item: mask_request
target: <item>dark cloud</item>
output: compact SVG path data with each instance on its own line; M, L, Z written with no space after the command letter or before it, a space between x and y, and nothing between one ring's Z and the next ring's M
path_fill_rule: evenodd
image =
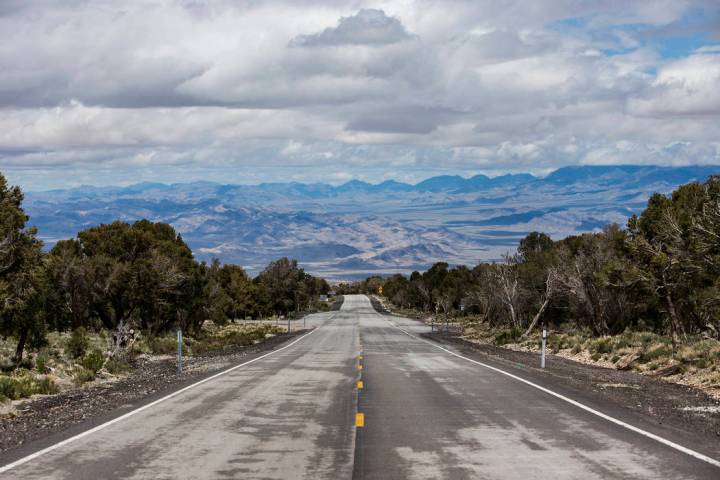
M400 21L396 18L387 16L383 10L371 9L362 9L356 15L341 18L337 27L326 29L319 33L297 36L290 44L294 46L314 47L319 46L362 45L384 45L396 43L412 38Z

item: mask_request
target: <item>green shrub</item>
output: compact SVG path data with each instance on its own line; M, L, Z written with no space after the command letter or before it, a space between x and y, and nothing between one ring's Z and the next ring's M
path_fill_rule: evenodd
M111 358L106 360L105 365L105 369L112 374L117 374L125 372L129 370L130 366L128 363L117 360Z
M601 356L601 354L597 352L591 355L591 359L594 361L596 361L600 360Z
M14 379L6 376L0 376L0 396L10 399L14 399L15 397Z
M80 358L84 356L90 344L89 338L87 332L82 326L73 331L66 345L66 351L69 356L74 359Z
M582 349L581 344L575 344L572 349L571 352L573 354L579 354Z
M105 362L105 358L102 351L96 348L91 351L84 356L80 362L83 367L96 373L102 368Z
M172 336L165 336L161 337L153 337L148 339L147 342L148 347L151 353L156 354L172 354L177 352L177 341L176 337Z
M695 363L696 367L700 369L704 369L709 367L711 363L708 359L704 358L699 358Z
M36 357L35 362L35 366L37 371L42 374L48 373L49 368L48 367L48 362L49 358L45 353L41 353Z
M620 356L616 354L615 356L614 354L611 360L613 363L617 363L620 359L621 358Z
M640 358L641 363L647 363L664 357L668 357L668 358L672 356L672 349L666 346L662 345L643 352Z
M56 393L58 390L56 385L50 378L46 377L36 380L29 373L21 372L19 376L9 377L11 376L0 376L0 398L4 397L6 399L15 400L28 397L34 394L47 394Z
M605 338L600 338L593 341L591 345L590 350L595 353L604 354L611 353L613 349L612 346L612 339L608 337L603 337Z
M76 383L80 385L95 379L95 372L84 367L80 367L75 369L74 374L74 378Z
M496 334L494 339L494 343L499 346L515 342L521 337L522 333L519 328L513 328L502 330Z
M35 381L35 393L42 394L54 394L58 392L58 388L54 381L48 377L44 377Z

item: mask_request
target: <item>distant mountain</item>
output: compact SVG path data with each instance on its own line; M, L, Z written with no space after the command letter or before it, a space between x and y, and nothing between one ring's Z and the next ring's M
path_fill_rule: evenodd
M355 180L337 186L321 183L265 183L257 185L226 185L205 181L182 184L140 183L126 187L87 187L27 193L25 207L49 248L57 239L69 238L82 229L115 220L134 221L142 218L172 223L202 260L217 257L223 261L240 263L255 272L270 260L286 255L297 258L312 272L335 278L363 277L373 273L408 272L426 267L437 261L472 264L482 260L498 259L504 252L515 249L518 241L528 232L539 229L557 238L599 228L612 221L624 225L631 214L639 212L652 192L669 193L679 185L720 173L720 167L701 166L687 167L627 166L566 166L542 178L523 173L493 177L478 175L467 179L459 176L436 176L413 185L390 180L376 184Z

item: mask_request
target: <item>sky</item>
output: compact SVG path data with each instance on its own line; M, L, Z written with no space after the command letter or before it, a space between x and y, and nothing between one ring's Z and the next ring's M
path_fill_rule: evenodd
M0 12L0 171L13 183L32 190L92 185L124 185L142 181L179 182L199 180L252 184L266 181L343 182L354 178L375 182L391 178L412 183L433 175L522 172L541 174L564 165L607 164L720 164L720 3L716 0L443 0L365 1L361 0L215 1L167 0L120 2L113 0L2 0Z

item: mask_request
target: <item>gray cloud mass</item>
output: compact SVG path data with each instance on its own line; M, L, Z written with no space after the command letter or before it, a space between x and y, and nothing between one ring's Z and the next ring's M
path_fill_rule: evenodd
M720 51L717 25L720 9L712 0L639 0L632 2L572 0L517 1L513 0L385 0L233 2L168 0L121 3L109 0L38 1L0 3L0 169L15 182L36 190L81 183L125 183L142 180L172 181L199 177L245 183L286 180L339 182L349 178L418 180L431 174L524 171L541 173L562 165L627 163L646 164L720 164Z

